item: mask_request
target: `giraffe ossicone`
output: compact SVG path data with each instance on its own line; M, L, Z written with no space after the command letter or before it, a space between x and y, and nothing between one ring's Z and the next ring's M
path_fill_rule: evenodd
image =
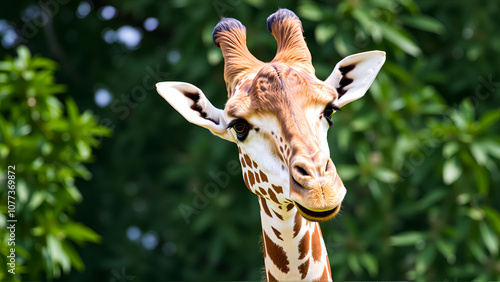
M267 18L267 27L277 42L277 54L271 62L264 63L254 57L247 48L245 27L237 20L229 18L222 19L214 29L213 38L215 45L221 48L225 62L224 75L229 98L223 110L214 107L200 89L190 84L182 82L161 82L156 84L158 93L190 122L209 129L213 134L237 144L244 182L249 190L258 196L261 216L266 280L331 280L331 272L327 252L318 222L327 221L337 214L347 191L331 159L327 138L327 130L332 125L331 116L346 104L364 96L385 61L385 52L373 51L348 56L339 62L325 81L318 79L311 61L311 55L304 40L301 22L294 12L282 8Z

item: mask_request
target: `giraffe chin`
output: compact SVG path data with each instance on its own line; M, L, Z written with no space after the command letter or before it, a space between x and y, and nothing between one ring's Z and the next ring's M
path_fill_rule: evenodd
M332 209L319 211L314 211L306 208L298 203L294 201L294 203L298 210L301 215L306 219L310 221L319 222L323 222L327 221L331 219L337 214L340 209L341 204L340 204Z

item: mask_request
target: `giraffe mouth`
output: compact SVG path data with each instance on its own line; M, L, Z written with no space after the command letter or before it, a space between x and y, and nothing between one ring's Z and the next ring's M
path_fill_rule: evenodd
M301 215L306 219L310 221L322 222L327 221L331 219L337 214L340 209L340 204L332 209L327 210L315 211L306 208L298 203L294 201L294 203L298 210Z

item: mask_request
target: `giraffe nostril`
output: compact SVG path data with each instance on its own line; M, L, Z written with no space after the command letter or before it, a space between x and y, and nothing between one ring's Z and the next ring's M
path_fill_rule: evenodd
M331 163L330 160L327 160L324 171L327 172L331 171L332 167L330 164Z

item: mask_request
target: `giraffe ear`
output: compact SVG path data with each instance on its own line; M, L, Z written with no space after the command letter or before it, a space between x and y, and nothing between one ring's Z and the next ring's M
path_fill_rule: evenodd
M226 120L224 111L213 106L200 89L191 84L182 82L161 82L156 84L157 91L166 101L191 123L207 128L215 135L227 140L234 142L232 135L228 133Z
M338 63L329 77L324 82L332 86L337 90L339 97L336 104L340 107L344 106L346 104L363 97L366 92L371 85L385 61L385 52L379 51L372 51L352 55L345 58Z

